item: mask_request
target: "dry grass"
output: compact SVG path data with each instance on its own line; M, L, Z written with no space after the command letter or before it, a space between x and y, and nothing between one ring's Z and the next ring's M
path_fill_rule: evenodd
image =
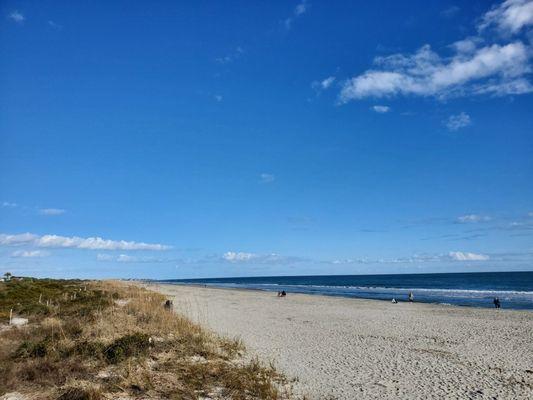
M219 337L163 307L164 297L136 286L118 282L51 281L25 280L0 284L0 323L6 324L10 309L30 320L30 324L24 327L0 330L0 394L17 391L37 399L92 400L111 398L234 399L290 399L290 386L286 379L271 366L262 365L258 360L245 360L243 343Z

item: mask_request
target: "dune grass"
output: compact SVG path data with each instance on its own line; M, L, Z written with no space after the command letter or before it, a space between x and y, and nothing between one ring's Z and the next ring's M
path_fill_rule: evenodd
M35 398L58 399L160 398L181 399L291 399L290 383L271 366L245 356L245 349L239 341L219 337L187 319L163 308L164 296L133 285L109 281L41 280L26 278L22 280L0 283L0 395L10 392L19 392ZM20 327L8 327L10 309L18 316L28 318L30 324Z

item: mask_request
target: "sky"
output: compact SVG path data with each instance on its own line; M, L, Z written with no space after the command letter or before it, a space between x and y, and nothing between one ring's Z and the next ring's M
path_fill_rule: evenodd
M177 278L242 276L460 272L533 270L533 0L368 2L310 0L280 1L4 1L0 7L0 270L23 276L99 278Z

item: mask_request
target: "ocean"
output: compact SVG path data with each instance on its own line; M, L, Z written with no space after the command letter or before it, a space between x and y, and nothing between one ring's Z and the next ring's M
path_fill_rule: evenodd
M533 310L533 272L496 272L494 273L466 273L420 274L372 275L347 275L247 277L170 280L159 281L164 283L181 284L201 284L214 287L248 289L278 292L283 290L289 293L298 293L371 299L406 301L409 292L413 292L415 301L453 305L480 307L494 307L492 302L495 296L500 299L502 308L513 309L526 309Z

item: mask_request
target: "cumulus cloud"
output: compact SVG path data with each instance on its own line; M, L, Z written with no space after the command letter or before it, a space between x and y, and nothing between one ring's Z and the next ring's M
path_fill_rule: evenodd
M381 105L375 105L371 108L376 112L379 113L386 113L390 111L390 107L389 106Z
M286 29L291 29L294 20L306 13L309 6L306 0L302 0L301 2L297 4L293 11L293 15L290 17L285 19L284 21L284 25Z
M18 250L11 253L11 257L18 258L39 258L46 257L50 254L48 252L39 250L31 250L33 251L27 250Z
M462 112L459 114L450 116L445 123L446 127L450 130L452 131L456 131L460 129L468 126L471 125L471 119L469 115L464 112Z
M533 0L507 0L502 3L493 7L490 11L485 14L482 18L478 28L481 31L494 27L502 33L507 34L517 34L522 28L533 25Z
M39 209L39 214L49 216L55 216L63 214L67 211L63 209L53 208L45 208L43 209Z
M275 180L275 176L273 174L265 173L261 173L260 175L260 179L262 183L270 183L274 181Z
M15 22L18 23L23 23L25 20L25 18L23 14L16 10L9 14L9 18Z
M159 251L169 249L170 246L159 244L152 244L141 242L108 240L97 237L92 237L84 238L75 236L73 237L68 237L56 235L43 235L41 236L29 233L12 235L0 234L0 245L30 245L42 248L69 248L95 250L148 250Z
M485 261L491 259L488 255L465 252L456 251L454 252L450 252L449 255L450 258L455 261Z
M493 219L489 216L485 216L476 214L466 214L468 215L459 216L457 219L458 222L463 223L472 223L487 222Z

